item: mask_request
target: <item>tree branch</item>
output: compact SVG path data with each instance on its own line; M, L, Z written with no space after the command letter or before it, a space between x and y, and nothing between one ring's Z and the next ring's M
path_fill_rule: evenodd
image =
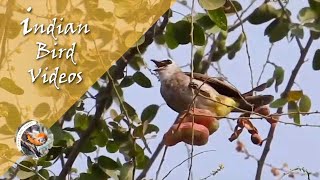
M308 41L306 45L303 49L300 54L300 57L294 69L293 70L288 82L288 83L283 93L282 94L283 97L286 97L288 92L290 91L294 83L296 77L301 67L305 61L305 58L313 41L313 37L310 31L310 36ZM256 174L255 180L260 180L264 164L267 156L270 150L271 145L276 127L276 123L272 123L270 128L269 131L265 146L264 147L262 154L257 164L258 164ZM277 113L281 114L283 110L283 108L281 107L277 109Z

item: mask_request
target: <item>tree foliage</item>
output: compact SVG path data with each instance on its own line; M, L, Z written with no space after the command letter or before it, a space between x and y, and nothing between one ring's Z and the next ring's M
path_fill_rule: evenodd
M61 178L71 173L72 179L104 179L111 178L124 180L137 178L142 169L147 171L154 160L150 157L155 155L148 145L151 137L159 132L159 126L153 123L161 105L151 104L143 109L137 109L125 99L125 91L136 84L141 88L153 88L154 85L149 76L144 70L148 61L144 56L150 46L157 46L173 50L192 43L195 50L193 57L193 66L194 72L207 73L213 63L223 61L237 59L238 52L245 51L247 40L251 35L242 29L244 24L249 24L265 28L265 32L259 36L267 36L270 43L275 45L280 41L288 41L292 43L297 43L301 55L291 75L291 70L268 61L274 68L274 73L265 81L268 88L274 88L277 93L277 99L269 105L277 110L278 114L286 113L295 125L301 125L301 117L309 113L311 109L312 99L303 90L291 90L295 79L313 41L318 40L320 36L320 0L309 0L309 6L301 8L298 14L294 14L286 7L289 2L275 1L264 1L261 5L249 6L250 13L246 13L248 10L241 1L221 0L198 0L201 11L183 16L176 21L172 20L175 12L170 9L142 36L135 46L130 48L81 98L78 102L74 104L62 118L63 120L53 125L50 130L54 133L54 146L46 156L36 161L28 159L21 162L19 168L14 167L9 170L8 176L17 176L22 179L36 179L43 178L48 179ZM72 10L73 18L86 16L90 19L103 22L101 14L108 16L110 12L106 12L100 5L100 0L84 0L85 13L76 7ZM6 118L8 124L0 127L0 133L4 134L15 131L11 127L13 123L21 123L21 113L19 107L13 104L0 102L0 114ZM0 88L17 96L21 95L25 92L11 78L0 78ZM87 168L86 172L78 172L73 162L80 154L85 155ZM320 70L320 49L318 49L312 57L312 67L305 68L316 71ZM57 0L56 12L62 16L68 9L70 1ZM48 106L45 102L39 105L33 113L37 117L45 117ZM55 163L61 161L62 166L60 174L53 174L50 170ZM18 21L8 18L9 29L18 29ZM97 36L107 41L109 37L104 37L103 29L97 26L98 32ZM9 31L7 37L12 40L18 35L19 31ZM231 33L237 37L231 44L226 42ZM184 6L189 7L192 2L179 1ZM93 112L88 106L89 102L94 102ZM261 179L261 173L258 169L256 179ZM259 161L264 162L267 155L263 155ZM270 146L272 138L263 146ZM307 38L307 45L300 43ZM0 19L5 19L4 14L0 14ZM99 152L96 158L91 154ZM119 11L117 15L126 15ZM297 20L293 21L293 16L297 16ZM235 24L230 19L236 19ZM273 121L270 126L275 126ZM291 64L295 64L294 59ZM283 93L278 92L283 89ZM171 117L173 122L175 117Z

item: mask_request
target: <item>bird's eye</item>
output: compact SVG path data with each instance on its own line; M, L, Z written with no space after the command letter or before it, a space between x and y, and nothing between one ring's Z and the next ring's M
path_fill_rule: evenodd
M167 60L166 61L168 64L172 64L172 61L171 60Z

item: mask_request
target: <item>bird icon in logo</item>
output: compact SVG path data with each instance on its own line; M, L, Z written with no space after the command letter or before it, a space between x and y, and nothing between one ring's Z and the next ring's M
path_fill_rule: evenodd
M27 132L27 138L30 143L36 146L40 146L46 143L46 142L48 138L46 134L42 132L32 131L34 132Z

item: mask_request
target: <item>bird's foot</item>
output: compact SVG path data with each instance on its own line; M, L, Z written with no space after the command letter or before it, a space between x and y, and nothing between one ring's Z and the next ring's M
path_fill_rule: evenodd
M188 86L193 89L198 89L199 88L197 84L193 82L190 82Z

